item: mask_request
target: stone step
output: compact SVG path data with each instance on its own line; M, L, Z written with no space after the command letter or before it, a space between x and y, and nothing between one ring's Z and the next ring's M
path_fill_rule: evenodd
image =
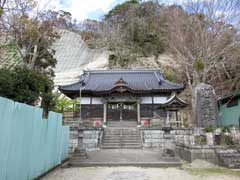
M139 140L139 138L135 137L129 138L115 137L106 137L108 138L103 138L103 140Z
M140 143L139 142L131 143L115 142L114 143L112 142L108 143L104 142L103 145L103 146L107 145L105 146L111 145L115 146L116 145L124 145L122 146L127 145L133 146L132 145L134 146L136 145L140 145Z
M238 153L237 149L219 149L218 151L217 149L217 153L222 154L227 154Z
M103 141L107 140L108 141L139 141L139 138L104 138Z
M75 158L80 159L87 159L87 157L88 159L87 154L85 149L76 149L74 153L73 154L72 158L75 159Z
M221 163L222 161L222 165L229 168L240 168L240 154L237 149L232 149L233 148L229 149L221 149L216 151L220 160Z
M238 159L233 159L229 160L225 160L224 163L227 164L236 164L240 163L240 160Z
M119 132L117 133L124 132L138 132L139 130L140 129L132 128L125 128L127 129L121 128L108 128L104 130L106 131L104 132Z
M74 159L85 160L89 158L86 156L72 156L71 160L72 159Z
M137 127L137 122L135 121L126 121L118 122L120 121L116 122L112 121L110 123L110 120L107 124L107 127L111 127L109 128L114 127L120 127L124 128L129 127Z
M85 162L76 160L68 162L70 163L67 164L72 167L98 167L103 166L110 167L115 166L113 167L126 166L132 166L141 167L145 167L150 168L148 167L163 168L176 167L180 167L182 166L181 162L177 161L178 162L111 162Z
M122 146L104 146L101 148L106 149L139 149L142 147L140 146L124 146L120 145Z
M123 140L125 141L121 140L103 140L102 143L116 143L114 142L118 143L116 142L130 143L136 143L136 142L140 143L140 141L138 140Z
M130 135L111 135L105 134L107 135L103 135L103 137L125 137L123 138L131 137L129 138L134 137L140 138L139 137L139 135L138 134Z
M139 135L106 135L102 136L107 138L110 137L110 138L112 137L116 137L129 138L127 137L131 138L136 137L134 138L139 138Z
M104 138L103 143L108 142L139 142L139 139L105 139Z
M240 160L240 154L239 153L235 153L231 154L232 153L228 154L220 154L221 157L226 158L239 158Z
M122 134L120 133L124 134L128 134L131 133L129 134L133 133L137 133L140 131L136 130L122 130L116 129L112 129L110 130L105 130L104 134L105 133L112 134Z
M139 130L136 128L111 128L107 127L109 128L105 129L103 137L102 146L103 149L120 149L124 148L128 149L133 148L131 149L141 148L141 144Z
M104 134L104 136L134 136L138 137L140 135L138 134Z
M230 165L226 167L233 168L239 169L240 167L240 163L236 163L232 164L228 164Z
M74 153L74 156L85 156L87 154L85 153Z
M105 135L110 136L139 136L139 133L130 133L126 134L128 133L123 134L119 134L115 133L117 134L109 133L105 133L102 135L107 136Z

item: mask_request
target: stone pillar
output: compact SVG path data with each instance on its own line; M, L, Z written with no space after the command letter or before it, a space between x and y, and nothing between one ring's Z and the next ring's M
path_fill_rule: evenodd
M103 127L106 127L107 115L107 103L104 103L103 106Z
M206 135L207 145L212 146L214 145L214 138L213 133L206 133Z
M141 126L141 122L140 109L140 103L138 101L137 106L137 116L138 126Z

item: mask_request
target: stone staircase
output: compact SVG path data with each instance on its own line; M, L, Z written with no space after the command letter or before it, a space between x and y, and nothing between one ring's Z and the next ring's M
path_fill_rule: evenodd
M137 122L135 121L128 121L125 120L121 121L108 121L107 123L107 127L135 127L136 129L137 125Z
M232 168L240 168L240 153L238 149L234 148L229 148L227 149L217 149L216 152L218 156L220 165L225 167Z
M140 136L138 128L134 127L130 128L119 128L121 127L116 128L112 127L109 127L104 130L104 131L102 143L102 148L105 149L137 149L142 147L141 139Z
M88 158L87 154L86 149L79 149L77 148L73 154L73 158L80 159L80 160L84 160Z

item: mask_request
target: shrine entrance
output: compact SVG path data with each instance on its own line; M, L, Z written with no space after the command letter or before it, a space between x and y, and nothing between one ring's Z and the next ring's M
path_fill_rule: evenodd
M110 102L112 103L107 103L107 121L136 121L137 123L137 102L113 102L115 103Z

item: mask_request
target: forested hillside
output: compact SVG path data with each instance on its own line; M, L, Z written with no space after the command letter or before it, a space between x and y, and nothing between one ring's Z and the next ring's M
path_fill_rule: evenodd
M239 90L240 66L240 45L239 24L240 20L239 11L239 1L232 1L230 2L221 0L217 1L188 1L188 3L183 5L165 5L155 1L144 1L132 0L118 5L108 12L100 22L96 21L87 20L84 24L85 29L80 32L82 36L91 48L107 47L111 52L109 56L109 68L161 68L171 80L185 83L187 87L193 90L196 85L202 82L210 84L214 86L219 97Z

